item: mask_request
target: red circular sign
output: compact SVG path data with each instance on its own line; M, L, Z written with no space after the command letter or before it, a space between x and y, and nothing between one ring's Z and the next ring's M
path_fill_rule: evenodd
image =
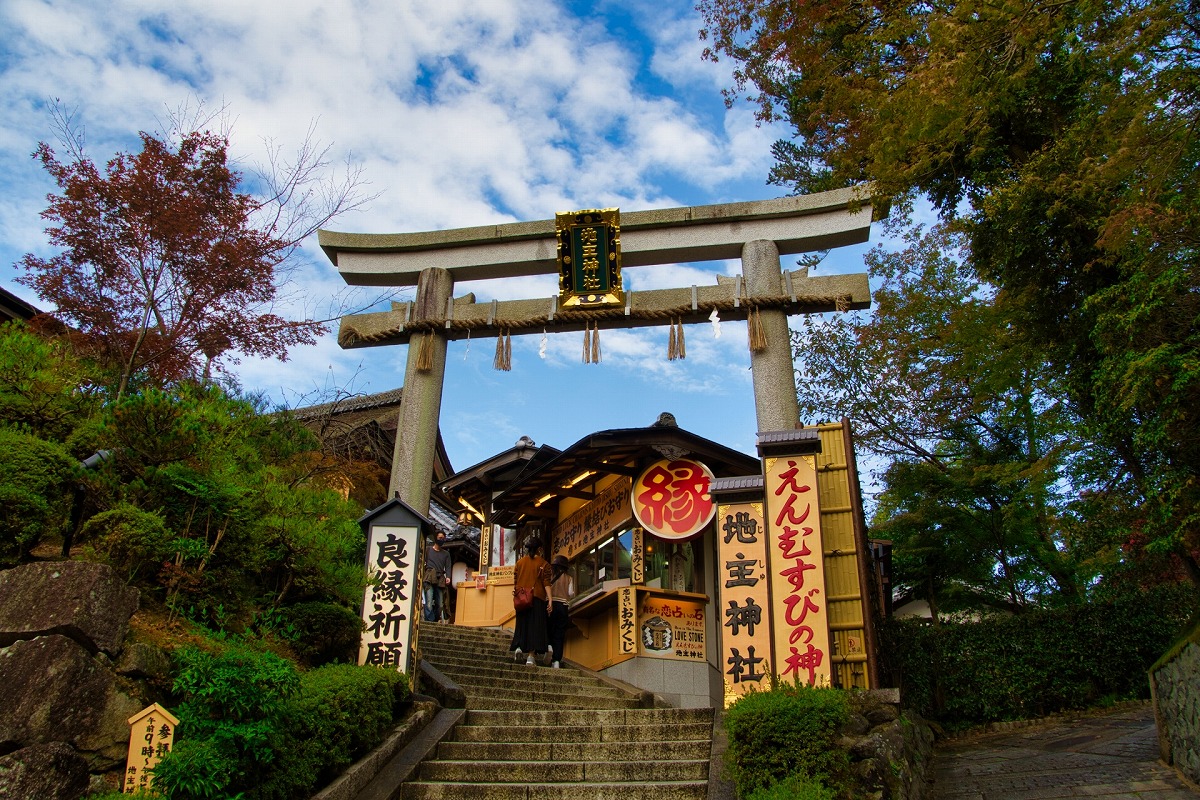
M702 531L714 517L716 508L708 491L714 476L703 463L686 459L664 459L653 464L643 472L633 486L631 500L634 514L638 521L648 532L667 540L685 540Z

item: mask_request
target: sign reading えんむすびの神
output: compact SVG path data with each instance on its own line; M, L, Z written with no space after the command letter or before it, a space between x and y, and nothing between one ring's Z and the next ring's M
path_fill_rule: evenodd
M823 557L824 553L818 500L816 463L813 454L764 459L764 479L771 547L768 555L773 611L775 671L781 679L815 685L829 685L831 681L831 656Z

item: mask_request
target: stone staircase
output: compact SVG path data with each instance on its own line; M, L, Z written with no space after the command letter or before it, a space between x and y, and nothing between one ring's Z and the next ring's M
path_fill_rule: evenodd
M692 800L704 800L707 795L713 719L712 709L645 708L642 695L565 664L559 669L515 663L507 648L511 637L508 632L423 623L419 633L423 658L461 686L467 697L465 718L401 789L402 800Z

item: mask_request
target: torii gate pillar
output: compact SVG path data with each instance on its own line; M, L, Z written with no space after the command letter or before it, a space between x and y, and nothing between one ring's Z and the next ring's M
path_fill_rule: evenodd
M409 343L402 397L389 486L389 496L398 497L414 510L428 516L444 379L448 339L431 331L412 335ZM452 296L454 282L448 269L428 268L420 272L413 312L413 320L440 319ZM429 357L429 369L419 368L423 348Z
M770 345L764 350L751 353L751 365L758 431L775 431L793 429L799 422L798 406L787 316L783 309L764 309L759 312L763 330ZM742 252L742 268L750 298L777 295L782 281L782 272L778 248L773 241L758 240L745 243Z

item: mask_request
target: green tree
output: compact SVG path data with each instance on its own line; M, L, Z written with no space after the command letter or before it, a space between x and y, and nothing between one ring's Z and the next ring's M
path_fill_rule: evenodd
M317 445L314 436L290 415L265 414L260 402L228 395L218 386L184 383L171 392L147 388L105 408L102 440L115 456L105 464L108 491L104 506L122 514L103 516L88 528L105 533L96 545L111 559L134 558L126 567L130 574L145 574L134 555L156 553L153 581L164 587L170 607L187 610L198 621L223 625L219 616L245 616L257 603L270 608L301 600L331 600L349 606L361 598L363 536L355 521L362 510L313 478L311 456Z
M1200 238L1200 136L1200 11L1191 0L1118 0L984 4L973 0L921 5L833 3L799 5L778 0L701 0L709 58L731 57L737 65L730 99L752 86L760 119L790 122L796 136L775 146L778 162L771 179L802 192L869 181L882 200L902 207L918 194L928 197L945 218L955 218L969 242L972 271L1003 293L1013 326L1063 375L1073 409L1088 422L1093 443L1112 457L1118 478L1102 490L1109 508L1129 511L1128 526L1143 529L1150 549L1173 553L1197 576L1200 436L1193 416L1200 403L1197 255Z
M1081 420L1071 413L1059 375L1014 325L1001 296L972 275L966 240L942 224L923 236L911 230L909 246L896 252L871 251L868 268L883 283L874 290L874 311L807 320L795 336L801 416L811 421L844 416L855 421L857 443L866 453L883 458L882 491L873 523L874 535L894 540L896 582L946 610L981 604L1021 608L1030 602L1079 599L1090 576L1079 563L1063 519L1072 499L1071 468L1088 434Z
M78 462L69 455L62 446L0 425L0 450L4 455L0 460L0 566L13 566L25 558L33 547L49 535L62 533L68 521L71 500L79 471Z
M24 429L40 437L55 441L64 441L99 408L101 397L86 366L71 354L62 341L52 341L36 334L20 323L6 323L0 326L0 417L6 424Z

